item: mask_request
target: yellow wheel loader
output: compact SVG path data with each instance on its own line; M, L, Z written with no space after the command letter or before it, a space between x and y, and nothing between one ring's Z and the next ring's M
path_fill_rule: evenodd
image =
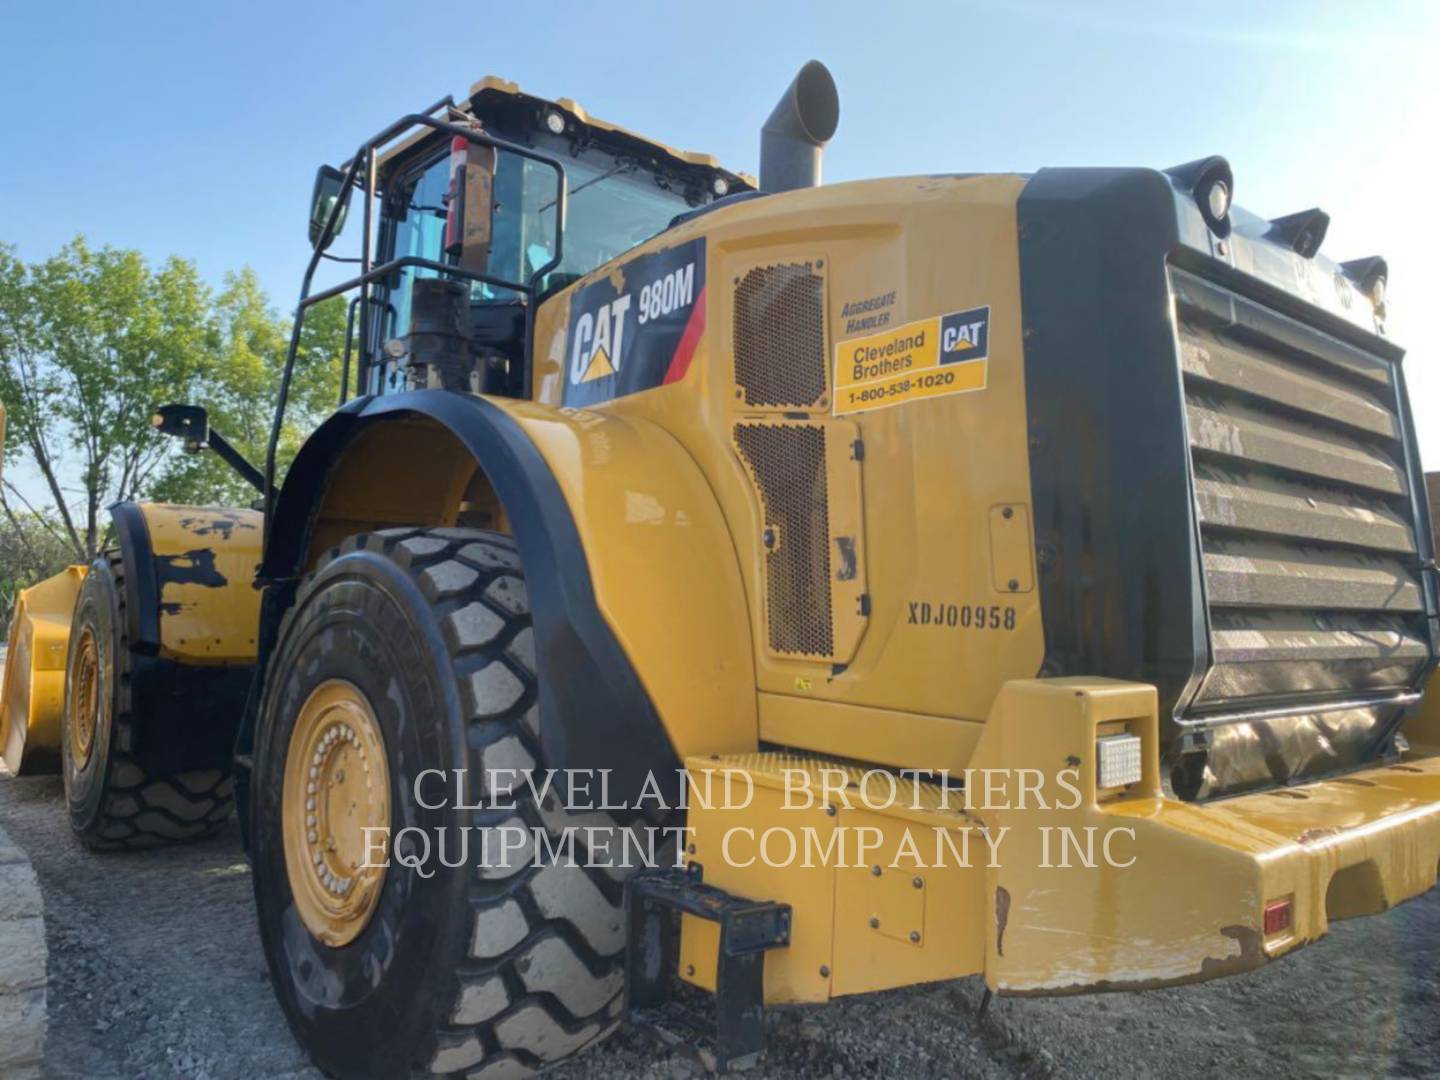
M1440 858L1440 692L1422 696L1438 656L1435 552L1398 347L1384 333L1384 260L1332 261L1319 252L1329 219L1318 209L1267 221L1234 205L1232 167L1218 156L1167 169L1044 169L1032 175L940 174L820 186L820 151L839 123L834 82L809 63L764 124L759 182L492 78L390 125L316 180L296 334L313 303L352 296L342 407L307 440L277 489L275 453L295 351L293 340L260 487L265 514L122 506L119 552L32 589L15 621L6 686L7 745L60 757L81 836L128 841L150 809L181 833L218 819L223 791L186 779L222 771L234 784L272 980L294 1034L334 1076L512 1076L568 1058L630 1018L730 1069L762 1053L765 1008L976 974L1001 995L1141 989L1248 971L1322 936L1331 920L1380 911L1434 887ZM357 277L322 289L312 282L347 216L361 218ZM200 410L168 410L162 428L225 452Z

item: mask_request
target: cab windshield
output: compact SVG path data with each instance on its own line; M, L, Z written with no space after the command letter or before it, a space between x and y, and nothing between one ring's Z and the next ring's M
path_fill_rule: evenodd
M568 203L562 262L539 283L541 292L567 283L664 230L673 218L697 205L683 191L638 164L595 150L560 156L566 171ZM555 172L545 164L502 151L497 155L489 275L521 283L552 258L555 233ZM442 262L450 171L448 157L441 157L411 176L395 201L394 257L415 256ZM410 283L414 275L433 276L431 271L409 268L392 294L395 307L395 334L403 334L409 326ZM499 301L516 299L511 291L487 284L471 283L472 301Z

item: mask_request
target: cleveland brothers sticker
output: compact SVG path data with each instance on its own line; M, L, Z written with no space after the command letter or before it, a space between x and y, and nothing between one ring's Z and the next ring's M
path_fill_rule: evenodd
M844 415L956 393L984 389L987 379L990 310L989 305L912 322L889 330L839 342L836 347L834 414Z

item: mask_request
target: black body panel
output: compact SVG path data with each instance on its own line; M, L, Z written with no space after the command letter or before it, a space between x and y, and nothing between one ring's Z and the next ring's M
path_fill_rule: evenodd
M1206 667L1206 628L1194 530L1183 398L1176 371L1165 259L1179 243L1172 187L1161 173L1134 169L1041 170L1029 181L1018 202L1021 286L1032 491L1046 648L1044 675L1088 674L1130 678L1158 685L1163 715L1182 699Z
M1393 752L1397 727L1434 665L1437 651L1435 575L1421 570L1433 556L1418 458L1397 347L1383 337L1383 322L1342 266L1275 243L1269 223L1234 207L1221 235L1207 225L1191 191L1162 172L1137 169L1056 169L1037 172L1017 200L1031 477L1046 654L1041 675L1094 675L1153 683L1159 691L1163 773L1177 796L1202 798L1344 771ZM1382 509L1393 550L1376 554L1380 526Z

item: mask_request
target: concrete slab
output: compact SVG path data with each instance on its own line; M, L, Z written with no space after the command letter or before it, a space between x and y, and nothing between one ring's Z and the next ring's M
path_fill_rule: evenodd
M0 1076L20 1080L41 1075L46 1029L47 953L41 891L27 856L4 831L0 829Z

